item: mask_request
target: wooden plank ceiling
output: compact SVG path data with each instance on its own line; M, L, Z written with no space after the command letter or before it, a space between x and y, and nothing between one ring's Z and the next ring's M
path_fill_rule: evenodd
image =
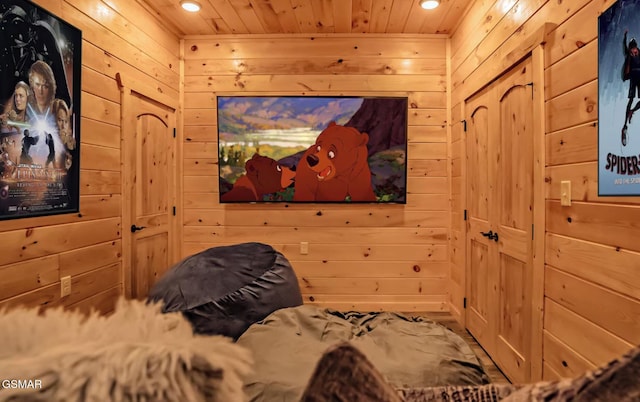
M203 8L197 13L186 12L180 6L180 0L137 0L155 14L167 28L180 37L191 35L237 34L345 33L378 33L382 34L397 33L451 34L471 0L441 0L440 6L433 10L425 10L420 7L419 0L197 0Z

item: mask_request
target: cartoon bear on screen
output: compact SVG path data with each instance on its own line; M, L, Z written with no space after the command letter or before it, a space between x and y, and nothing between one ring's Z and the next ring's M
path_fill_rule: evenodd
M263 195L274 193L282 190L289 186L293 181L296 173L289 168L279 164L274 159L255 153L245 164L246 174L239 177L234 184L233 188L221 196L221 201L228 202L258 201L263 199Z
M371 173L368 163L368 155L367 144L369 140L368 134L360 132L355 128L338 125L332 121L318 136L315 143L303 155L296 169L294 201L331 201L336 202L343 201L349 196L350 200L356 202L377 201L371 182Z

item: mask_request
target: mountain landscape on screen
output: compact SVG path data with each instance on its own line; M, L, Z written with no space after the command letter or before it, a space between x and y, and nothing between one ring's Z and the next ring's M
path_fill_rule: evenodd
M341 202L406 203L407 98L337 97L276 97L220 96L217 100L219 177L220 202Z

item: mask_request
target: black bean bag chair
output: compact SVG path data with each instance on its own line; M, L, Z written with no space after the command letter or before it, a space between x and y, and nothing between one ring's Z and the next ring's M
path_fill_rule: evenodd
M148 298L150 302L163 301L162 312L182 312L193 326L195 333L211 335L223 335L236 339L252 324L266 317L271 313L282 308L302 305L302 299L296 276L288 260L279 252L269 245L254 242L210 248L185 259L170 269L151 289Z

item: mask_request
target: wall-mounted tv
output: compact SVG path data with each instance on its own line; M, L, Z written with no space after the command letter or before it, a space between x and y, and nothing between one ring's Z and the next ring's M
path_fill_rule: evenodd
M217 96L219 180L220 203L270 202L303 203L406 203L407 141L408 98L404 97L302 96Z

